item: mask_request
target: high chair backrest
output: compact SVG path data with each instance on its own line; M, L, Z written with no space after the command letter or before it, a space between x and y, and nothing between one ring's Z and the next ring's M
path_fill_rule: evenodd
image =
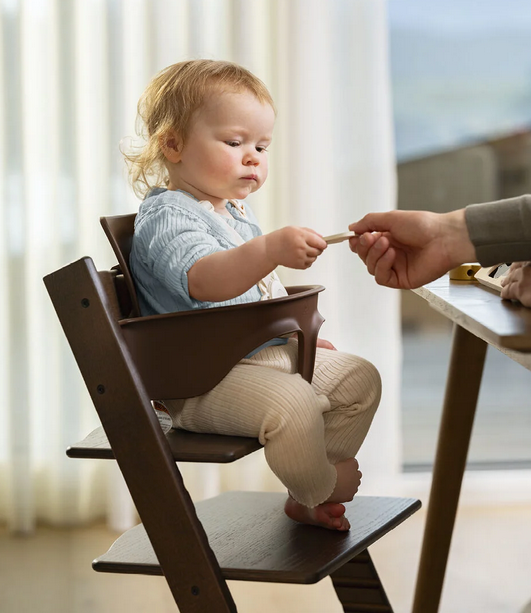
M131 308L130 317L136 317L140 316L140 310L136 291L131 273L129 267L129 259L131 251L134 231L134 223L136 218L136 214L126 214L128 215L110 216L106 216L100 217L100 222L117 258L120 270L123 275L126 287L128 291L131 304Z

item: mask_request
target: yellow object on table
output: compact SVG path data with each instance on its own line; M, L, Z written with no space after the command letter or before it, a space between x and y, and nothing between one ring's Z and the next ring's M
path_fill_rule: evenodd
M465 263L449 271L449 278L452 280L464 280L475 281L474 277L475 273L479 271L481 267L479 264L473 263Z

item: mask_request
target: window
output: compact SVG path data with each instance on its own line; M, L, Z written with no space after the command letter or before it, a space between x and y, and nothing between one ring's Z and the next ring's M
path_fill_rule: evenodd
M480 0L426 0L389 0L390 48L399 190L399 208L423 208L441 212L475 202L498 199L531 191L531 3L527 0ZM451 347L451 330L446 320L424 305L418 297L405 292L402 300L404 344L402 407L404 468L407 472L429 469L433 460ZM489 347L469 457L469 468L531 468L531 413L529 402L531 395L531 373Z
M531 3L526 0L426 0L388 0L396 145L399 161L529 127L531 123Z

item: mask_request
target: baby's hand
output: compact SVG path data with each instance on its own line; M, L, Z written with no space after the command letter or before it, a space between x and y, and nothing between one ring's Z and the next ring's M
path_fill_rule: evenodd
M323 238L313 230L306 228L289 226L266 235L266 249L267 257L271 259L275 266L282 265L290 268L301 269L309 268L327 247L327 245Z
M333 344L329 341L325 339L319 338L317 340L316 346L320 348L323 348L337 351L337 350Z

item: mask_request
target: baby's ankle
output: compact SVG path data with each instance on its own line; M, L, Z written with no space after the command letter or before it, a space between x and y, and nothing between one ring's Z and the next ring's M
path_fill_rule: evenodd
M336 485L331 495L326 501L340 503L351 501L357 492L361 482L361 473L359 470L359 464L355 458L350 458L340 462L335 465L337 476Z

